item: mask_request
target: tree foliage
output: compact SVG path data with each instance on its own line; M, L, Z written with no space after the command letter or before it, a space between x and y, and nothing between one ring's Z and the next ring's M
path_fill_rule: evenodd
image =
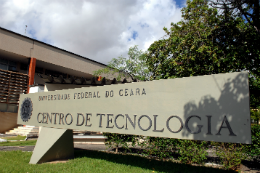
M249 80L250 96L250 107L254 109L258 108L260 111L260 78L250 77ZM260 120L260 117L259 118Z
M232 13L232 15L234 15L245 18L246 20L252 28L253 27L260 35L260 4L259 0L215 0L210 2L211 6L215 7L216 8L222 9L223 14L228 13Z
M210 8L206 0L195 0L191 1L187 1L187 7L182 9L182 14L183 20L175 24L172 23L170 29L164 28L166 34L166 38L155 42L150 46L146 55L149 69L153 74L154 78L182 77L186 76L201 75L246 70L251 70L257 72L259 64L259 38L257 35L248 28L248 24L241 18L234 17L232 14L220 15L216 9Z
M207 1L199 0L191 1L187 1L187 7L182 9L182 18L184 19L176 24L172 23L170 29L164 28L166 34L166 38L155 42L149 47L147 55L147 61L149 69L153 72L153 77L156 78L182 77L186 76L208 74L221 72L220 68L224 62L224 56L220 60L219 56L222 52L214 41L217 38L214 38L213 31L217 28L220 21L218 17L217 10L212 8L208 8Z
M161 78L170 78L212 74L242 71L246 70L250 72L251 81L257 80L260 75L259 64L260 66L260 36L255 29L251 27L249 23L240 15L233 15L232 12L227 10L225 13L221 13L215 8L210 7L207 0L187 0L187 7L182 8L182 16L183 20L177 23L172 23L170 29L164 28L166 34L164 38L153 43L149 48L146 54L146 60L148 67L152 74L152 79ZM259 88L255 87L256 82L249 85L260 92Z
M251 115L251 119L255 120L253 121L256 122L257 125L259 125L260 115L260 106L258 106L257 109L251 109L250 113Z
M128 54L128 58L123 57L121 56L117 58L113 58L108 64L108 67L103 69L98 70L94 72L94 75L99 76L103 74L111 74L114 76L116 75L118 81L122 78L129 77L129 75L132 79L132 80L136 79L141 80L148 80L150 74L147 67L145 63L145 59L144 54L141 50L138 50L138 46L136 45L134 46L129 48Z

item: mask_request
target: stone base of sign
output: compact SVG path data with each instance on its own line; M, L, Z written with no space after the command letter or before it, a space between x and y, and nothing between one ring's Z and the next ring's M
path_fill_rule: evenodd
M73 159L74 157L74 153L73 134L73 130L59 129L42 127L41 131L34 150L30 162L30 164L35 164L52 161L57 160Z

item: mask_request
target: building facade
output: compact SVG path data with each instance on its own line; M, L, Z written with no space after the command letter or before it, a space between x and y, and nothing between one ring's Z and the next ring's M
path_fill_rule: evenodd
M0 115L1 120L0 123L0 134L16 126L17 114L19 99L19 94L22 94L55 90L81 87L88 86L92 86L123 82L127 81L117 81L111 76L105 76L102 81L100 77L96 78L93 74L94 71L107 67L106 65L101 63L73 53L42 42L8 30L0 27L0 91ZM13 102L9 102L13 99Z

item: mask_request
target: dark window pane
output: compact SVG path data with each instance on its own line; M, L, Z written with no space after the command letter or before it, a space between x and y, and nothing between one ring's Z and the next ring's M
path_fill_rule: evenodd
M20 64L20 70L28 71L27 70L28 65L26 64Z
M8 60L0 58L0 63L3 64L8 64Z
M16 71L16 66L9 66L9 70L12 71Z
M12 66L16 66L16 62L10 61L9 60L9 65Z
M4 70L8 70L8 66L5 64L0 64L0 69Z

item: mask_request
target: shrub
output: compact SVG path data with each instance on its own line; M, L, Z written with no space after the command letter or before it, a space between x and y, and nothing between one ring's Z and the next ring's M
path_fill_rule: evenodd
M251 109L250 111L251 119L254 120L254 124L255 122L258 126L259 123L260 115L260 106L256 109Z
M244 145L244 149L245 153L249 155L251 158L255 160L256 159L260 159L260 125L252 125L251 128L252 144L246 144Z
M182 140L179 140L178 149L179 151L177 152L181 155L177 158L183 163L192 164L194 163L198 164L202 164L206 161L207 157L207 142L203 141Z
M243 146L242 144L226 143L222 143L212 142L212 144L216 146L216 154L220 159L221 163L225 169L228 169L237 170L240 166L242 160L246 159L247 156L246 155L243 151Z
M160 159L162 159L172 157L172 152L173 154L176 150L176 147L179 140L178 139L168 138L152 137L148 137L146 138L147 142L143 142L142 144L142 148L144 148L144 150L145 154L152 155L157 157Z
M122 147L127 150L131 151L128 144L130 142L132 146L135 146L137 142L136 137L135 135L118 134L114 133L103 133L103 135L107 137L107 140L105 144L110 148L114 148L116 149L116 153L118 152L118 148L121 147Z
M122 147L127 150L131 151L129 146L133 146L139 145L143 150L144 154L156 156L160 159L169 158L175 153L179 154L178 160L179 160L183 163L193 164L191 163L201 164L206 161L207 151L206 153L208 143L204 141L198 141L175 139L169 138L149 137L145 137L141 136L120 134L108 133L103 133L108 139L106 143L110 148L115 147L118 153L118 147ZM240 165L242 160L246 159L248 155L253 159L260 159L260 125L253 125L251 129L252 139L252 144L248 145L244 144L237 144L227 143L211 142L211 146L216 146L216 154L220 159L222 165L227 169L231 169L236 170Z

